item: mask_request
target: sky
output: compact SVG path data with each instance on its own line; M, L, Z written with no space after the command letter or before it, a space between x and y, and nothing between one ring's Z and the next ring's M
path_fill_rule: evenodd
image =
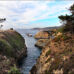
M42 1L38 0L37 1L31 0L27 1L23 0L19 0L15 1L14 0L12 1L6 0L8 1L3 0L5 1L0 1L0 18L6 18L6 21L2 23L0 23L1 24L5 25L3 27L3 29L16 28L21 28L25 29L32 28L41 27L39 28L48 27L60 26L61 24L59 18L58 20L58 16L67 14L71 14L68 10L69 8L74 2L73 0L50 0L44 1L40 0Z

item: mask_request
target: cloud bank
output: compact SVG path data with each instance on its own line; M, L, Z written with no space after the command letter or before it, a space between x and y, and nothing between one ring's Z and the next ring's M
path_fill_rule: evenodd
M70 14L71 13L67 10L74 2L74 1L58 1L52 0L54 1L48 0L50 1L0 1L0 18L6 18L7 20L3 23L4 25L3 29L4 27L4 29L13 28L26 28L41 27L54 26L58 26L60 25L58 17L59 15L68 14L66 13Z

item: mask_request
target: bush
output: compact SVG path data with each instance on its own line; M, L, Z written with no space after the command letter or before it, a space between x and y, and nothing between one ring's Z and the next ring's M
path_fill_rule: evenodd
M63 33L65 29L65 25L64 27L62 27L58 29L57 29L56 33L60 32Z
M12 67L8 72L8 74L21 74L17 68L16 67L17 66Z

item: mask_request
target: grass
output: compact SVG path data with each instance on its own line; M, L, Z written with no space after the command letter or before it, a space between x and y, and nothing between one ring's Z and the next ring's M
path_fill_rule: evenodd
M6 40L2 39L0 39L0 52L1 52L9 56L11 56L12 52L12 47Z
M0 38L0 52L1 52L5 55L6 55L10 57L16 57L16 54L14 54L15 52L23 50L21 49L24 48L24 44L25 46L24 41L24 40L22 36L18 33L15 31L9 32L11 31L6 31L2 33L5 37L4 38Z
M8 40L9 44L12 44L10 45L14 48L12 49L16 49L21 50L19 49L24 48L24 41L21 36L20 34L16 33L13 35L14 34L5 33L6 37L7 35L7 42Z

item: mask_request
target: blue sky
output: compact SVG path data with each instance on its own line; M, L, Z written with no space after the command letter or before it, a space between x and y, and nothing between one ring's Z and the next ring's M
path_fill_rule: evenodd
M55 0L51 1L53 0L49 0L47 1L0 1L0 18L4 18L8 19L6 21L2 23L4 25L3 29L14 28L27 28L42 27L47 27L60 26L61 24L59 18L58 20L58 16L67 14L71 14L70 13L68 10L69 8L74 2L73 0L59 0L61 1L57 0Z

